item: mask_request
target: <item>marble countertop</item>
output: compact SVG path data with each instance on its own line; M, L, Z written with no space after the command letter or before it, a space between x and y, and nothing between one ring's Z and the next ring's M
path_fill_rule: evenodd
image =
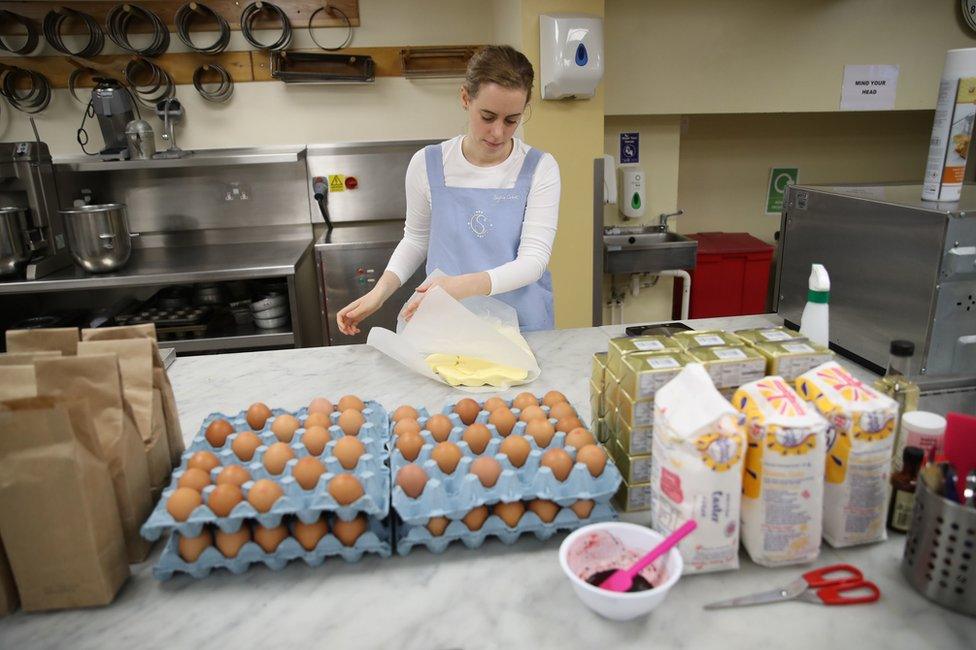
M601 618L579 602L558 565L557 553L562 534L543 542L527 535L510 547L492 538L476 550L457 544L438 556L420 547L405 557L382 558L368 555L355 564L332 558L316 569L297 561L276 572L258 565L239 577L219 570L201 581L183 575L161 583L152 578L151 569L163 545L159 543L147 562L132 567L133 574L112 605L97 609L32 614L16 613L0 620L0 648L191 648L209 645L236 648L334 647L426 649L437 648L767 648L971 648L976 635L976 619L945 610L924 599L905 582L899 571L903 540L900 536L872 546L835 550L824 544L817 566L841 561L858 565L882 590L882 600L874 605L832 608L797 602L750 608L705 612L703 603L786 584L804 570L802 566L768 570L752 563L743 553L739 571L683 577L655 613L634 621L618 624ZM318 395L337 396L349 392L372 398L391 408L403 403L437 409L463 394L414 374L365 345L179 358L169 370L187 441L211 411L237 411L256 401L296 409ZM623 333L623 325L528 334L527 338L539 359L543 374L527 388L539 394L551 389L561 390L588 420L591 353L606 350L608 338ZM698 330L710 327L746 328L775 323L769 316L690 321ZM625 515L624 519L648 525L648 512Z

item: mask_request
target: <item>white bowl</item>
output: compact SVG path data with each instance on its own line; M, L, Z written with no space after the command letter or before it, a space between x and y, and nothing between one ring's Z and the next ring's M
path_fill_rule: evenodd
M604 617L615 620L628 620L648 614L663 602L669 590L680 578L683 568L683 562L677 548L673 548L664 556L666 581L654 588L646 591L621 593L605 590L587 583L570 569L567 559L569 551L580 537L602 530L614 535L627 547L642 555L664 540L664 536L644 526L621 522L605 522L586 526L571 533L562 543L559 550L559 561L576 594L585 605Z

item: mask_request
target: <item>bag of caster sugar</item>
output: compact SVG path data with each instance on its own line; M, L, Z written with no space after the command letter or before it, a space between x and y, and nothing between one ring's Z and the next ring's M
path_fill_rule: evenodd
M810 401L829 422L823 505L823 536L834 548L886 540L885 523L889 490L890 465L898 407L895 401L859 381L836 362L827 362L801 375L796 381L797 391L806 400Z
M717 390L702 364L688 364L674 379L658 390L655 399L655 425L651 458L651 511L652 527L666 536L692 518L698 527L678 544L685 565L685 573L698 573L738 568L740 503L742 486L742 466L746 443L740 416L735 409Z

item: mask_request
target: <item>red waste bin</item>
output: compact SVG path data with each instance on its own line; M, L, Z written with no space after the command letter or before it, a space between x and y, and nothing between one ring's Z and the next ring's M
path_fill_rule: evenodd
M702 318L765 313L770 269L774 250L772 246L746 233L704 232L687 236L698 241L697 262L696 269L689 271L692 279L689 314L690 318ZM681 296L683 281L677 278L674 284L673 307L673 318L680 317Z

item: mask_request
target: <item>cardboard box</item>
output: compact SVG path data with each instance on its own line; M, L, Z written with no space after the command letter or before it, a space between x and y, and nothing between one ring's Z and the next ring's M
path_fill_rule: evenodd
M650 483L651 475L651 454L637 455L630 455L621 448L618 441L614 441L607 447L614 461L623 476L623 480L630 484Z
M714 385L718 390L738 387L743 384L758 380L764 377L766 373L766 359L753 348L742 345L736 346L726 346L704 347L689 350L689 354L704 366Z
M652 399L659 388L675 377L686 364L695 361L692 357L680 352L651 353L640 352L627 355L623 361L623 371L619 381L619 388L637 400Z
M651 484L649 483L630 485L622 481L618 490L613 499L615 507L619 510L625 512L649 511L651 507Z
M634 352L654 352L681 351L681 345L669 337L656 335L633 337L622 337L611 339L608 346L607 369L619 378L622 373L622 365L623 357Z
M827 348L808 341L796 340L778 343L759 343L754 348L767 359L766 375L777 375L788 381L792 382L802 374L815 367L833 360L834 353Z

